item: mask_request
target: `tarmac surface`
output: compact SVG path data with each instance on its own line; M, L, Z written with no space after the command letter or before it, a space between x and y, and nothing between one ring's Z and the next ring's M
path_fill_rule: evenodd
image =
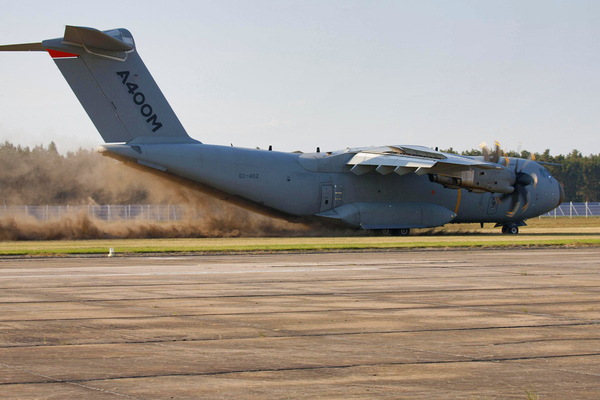
M199 256L173 257L0 259L0 398L5 399L201 399L375 398L380 399L527 399L529 394L544 399L600 398L600 248L576 248L568 249L468 251L419 251Z

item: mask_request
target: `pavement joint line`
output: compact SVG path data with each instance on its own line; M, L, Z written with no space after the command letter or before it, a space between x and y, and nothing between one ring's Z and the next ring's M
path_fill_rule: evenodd
M587 375L596 377L600 377L600 374L596 374L589 372L581 371L577 371L568 369L556 368L552 368L539 365L535 364L525 364L517 362L509 361L505 363L508 363L520 365L525 367L534 368L542 370L554 371L561 372L565 372L569 373Z
M284 311L260 311L238 312L178 314L169 314L130 316L89 317L67 318L18 319L0 319L0 323L41 322L85 321L121 319L145 319L166 318L189 317L196 318L205 317L271 315L276 314L280 315L307 314L361 312L375 311L380 312L406 311L454 308L469 308L503 312L560 318L570 318L576 320L582 320L596 322L600 321L574 317L568 317L557 315L527 312L515 310L503 310L489 309L490 305L484 306L471 306L439 304L409 300L400 300L395 302L405 303L421 305L423 306L401 307L372 307L328 309L319 309ZM500 306L527 306L529 307L553 305L559 302L544 302L542 303L509 303L503 304ZM570 302L560 302L562 304L577 305L586 304L595 304L598 302L590 299ZM124 309L128 308L143 311L150 311L161 312L157 309L147 309L146 307L134 306L122 308ZM158 300L179 300L178 298L174 299L170 299L159 298ZM74 301L71 303L77 303L80 301Z
M269 269L253 270L225 271L218 271L214 270L210 271L167 272L163 273L158 272L136 273L128 273L88 274L57 274L35 275L14 275L0 276L0 279L21 279L44 278L60 278L83 277L99 277L142 276L167 276L190 275L218 275L241 274L268 273L316 272L349 271L372 270L380 269L375 267L359 267L357 268L310 268L287 270L273 270Z
M565 327L572 327L598 325L598 321L588 323L577 323L530 325L504 326L478 327L466 327L456 328L434 329L406 330L346 332L329 332L309 334L295 333L291 330L281 330L276 332L287 333L286 335L279 334L265 337L269 339L292 339L301 338L324 337L362 336L371 335L388 335L408 333L453 332L504 329L556 328ZM257 336L239 337L229 337L224 338L220 334L219 337L203 338L188 338L176 339L132 341L94 342L63 344L40 344L24 345L0 346L0 349L52 347L93 346L100 346L144 344L154 344L187 342L232 341L255 340ZM266 332L273 329L261 329Z
M8 287L0 287L0 290L11 290L38 291L44 289L67 289L90 288L119 288L142 287L188 286L200 286L217 285L222 284L217 282L187 282L185 283L132 284L98 285L64 286ZM408 290L400 292L393 292L402 294L411 293L417 293L459 292L490 291L537 290L561 288L560 289L596 290L597 286L593 285L587 286L573 286L551 285L541 286L536 284L536 286L505 288L476 288L454 289L418 290ZM351 279L331 279L303 281L303 283L342 282L394 281L395 280L412 280L425 279L428 277L407 277L409 278L399 277L375 278ZM267 281L252 281L254 285L269 283L296 283L299 281L275 280L269 280ZM488 275L470 275L472 276L450 277L442 277L439 279L488 278ZM248 284L248 282L234 281L227 284ZM24 303L28 302L0 302L0 304ZM561 278L575 276L576 274L570 275L559 275ZM600 273L580 274L583 275L596 275ZM543 276L554 276L552 274ZM541 276L539 275L530 275L533 276ZM68 302L72 300L65 300Z
M268 269L237 271L201 271L167 272L162 273L156 272L122 273L106 273L88 274L84 273L74 274L18 275L0 275L0 279L15 279L81 277L156 276L216 275L267 273L315 272L361 271L383 270L386 271L405 271L405 268L377 266L365 266L363 267L341 268L323 268L313 267L309 268L279 269L272 270ZM522 269L528 268L527 264L518 271L514 271L515 266L509 265L494 265L493 271L501 275L511 276L515 274L520 274ZM481 267L475 265L471 266L453 266L416 266L417 269L426 271L429 269L441 269L464 270L481 269ZM575 276L597 275L600 274L594 266L590 266L590 272L579 272L575 273L561 274L562 277ZM357 278L355 279L331 279L335 281L385 280L387 278ZM407 277L397 276L392 276L388 279L403 280L413 280L422 279L426 276ZM466 275L458 277L447 277L441 276L440 279L458 279L470 277L487 277L490 275ZM554 276L551 270L533 274L530 276ZM209 284L211 283L197 282L190 285ZM277 282L281 280L272 279L266 282ZM555 266L546 266L547 269L551 269ZM177 267L189 267L187 266L174 265ZM138 266L135 268L144 268L144 266ZM104 285L107 286L121 286L119 285ZM584 264L589 264L589 260ZM502 270L506 268L511 270Z
M600 337L593 337L591 338L561 338L541 339L535 340L519 341L509 342L499 343L501 342L495 343L491 343L491 345L497 346L521 344L538 343L542 343L560 341L593 341L600 340Z
M515 310L493 309L487 307L459 305L455 305L442 303L434 303L415 300L405 300L406 303L410 303L423 304L445 306L449 308L462 308L467 309L482 310L492 312L512 314L520 314L543 317L562 319L573 320L584 320L596 323L600 323L600 320L591 319L587 319L575 317L556 315L551 314L539 313L527 312Z
M392 346L404 350L408 350L417 352L428 353L437 355L450 356L472 360L477 359L483 359L482 357L478 357L474 356L459 354L437 351L409 347L399 346ZM552 370L556 371L588 375L593 376L600 377L600 374L589 373L582 371L577 371L564 369L550 368L536 365L535 367L539 369L546 370ZM509 363L513 360L501 360L497 362L504 363ZM514 363L523 366L529 366L528 364L524 364L517 362ZM559 340L570 340L568 339L553 339L554 341ZM521 342L524 343L532 343L537 341L529 341L527 342ZM346 338L340 338L340 340L344 340ZM582 339L575 339L578 340L584 340ZM590 340L596 340L594 339L587 339ZM575 357L578 355L572 355Z
M69 381L62 380L51 376L39 373L22 368L14 366L9 365L4 363L0 363L0 365L6 368L24 372L28 374L44 378L51 381L41 382L39 383L60 383L67 384L79 387L86 389L91 390L107 393L118 396L140 400L139 398L105 389L97 388L91 386L85 385L81 382ZM7 384L20 384L17 382L12 383ZM35 384L35 382L31 382L31 384ZM0 383L1 386L5 383ZM25 383L30 384L29 381Z
M129 379L138 379L168 377L183 376L214 376L247 373L277 372L313 370L337 369L407 365L425 365L446 364L469 363L498 363L525 360L538 360L577 357L585 357L600 356L600 353L583 353L581 354L563 354L540 356L516 357L484 358L483 357L454 360L421 361L409 362L369 363L338 365L304 366L284 368L275 368L253 369L221 371L191 373L193 372L181 373L149 374L145 375L118 376L112 377L80 379L56 380L50 376L51 381L41 382L37 381L27 382L1 382L0 386L5 386L29 384L83 383L120 380ZM36 374L40 376L44 375Z
M284 297L319 296L350 296L354 295L361 296L375 294L390 295L388 294L403 295L417 293L461 292L466 291L472 292L479 291L543 290L550 289L589 290L595 291L595 287L591 286L568 286L552 285L550 286L538 286L516 287L508 289L497 288L449 289L430 290L388 291L371 291L349 292L312 292L306 291L298 293L276 293L254 294L242 294L203 296L155 297L126 298L112 299L81 299L59 300L10 301L0 301L0 304L37 304L60 303L77 303L100 302L137 301L172 300L207 299L238 298ZM252 283L252 285L258 285L259 283ZM307 281L306 283L311 283L314 281Z
M250 262L247 264L249 268L287 268L310 267L314 268L321 267L327 267L331 268L338 267L342 268L355 267L366 267L389 266L394 269L394 265L400 266L406 264L424 264L420 267L440 267L434 264L464 265L466 266L477 265L471 262L448 260L437 260L432 262L417 260L391 260L388 262L358 262L347 265L343 263L335 262L319 262L313 263L301 262L297 262L296 265L290 264L282 264L254 263ZM133 265L118 264L110 265L103 265L102 268L107 269L129 269L170 267L175 266L179 268L191 268L211 266L217 265L221 266L224 264L204 259L202 263L195 262L188 264L176 264L178 263L167 264L143 265L145 264ZM66 265L59 268L62 269L90 269L95 267L83 267L79 265ZM21 261L25 262L34 260L25 258L18 260L2 260L0 257L0 266L3 261ZM137 257L123 257L123 261L137 260ZM56 261L55 257L44 260L35 259L35 261ZM172 258L165 257L164 259L179 260L176 257ZM58 269L55 267L47 267L52 270ZM105 255L99 260L104 261ZM141 258L145 260L153 258ZM69 259L64 260L69 262ZM226 265L231 263L224 263Z

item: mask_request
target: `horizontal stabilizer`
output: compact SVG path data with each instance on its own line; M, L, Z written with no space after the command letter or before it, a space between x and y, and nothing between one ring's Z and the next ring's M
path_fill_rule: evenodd
M96 29L84 27L66 26L64 37L64 43L96 49L119 52L120 51L129 51L134 49L132 38L128 37L127 39L130 39L131 43L125 43L125 42ZM122 34L121 37L123 39Z
M6 45L0 46L0 51L46 51L46 49L41 42L37 42L39 43L30 43L22 44Z

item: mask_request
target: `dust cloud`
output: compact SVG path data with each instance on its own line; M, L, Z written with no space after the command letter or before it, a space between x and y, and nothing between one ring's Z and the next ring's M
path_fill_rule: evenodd
M32 217L6 217L0 220L0 241L123 238L170 238L300 236L355 235L354 231L313 225L295 224L263 216L210 197L204 194L150 174L130 168L112 159L102 156L93 150L82 149L61 156L52 142L48 147L40 146L31 149L6 142L0 145L0 205L72 205L126 204L185 205L197 212L179 221L155 222L133 220L112 222L89 218L86 214L68 215L59 220L39 221Z

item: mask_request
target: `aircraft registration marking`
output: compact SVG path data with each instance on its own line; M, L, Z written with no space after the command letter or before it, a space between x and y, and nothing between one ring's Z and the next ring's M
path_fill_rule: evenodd
M140 112L143 117L147 118L146 122L151 124L151 126L155 127L151 130L155 132L161 128L163 124L157 121L157 115L153 111L151 104L146 103L146 99L144 93L140 91L136 91L139 89L139 85L127 81L130 75L130 71L121 71L116 73L122 80L123 85L127 87L128 93L132 95L133 102L140 107Z
M259 175L258 173L254 173L250 174L240 173L239 176L240 179L259 179Z

